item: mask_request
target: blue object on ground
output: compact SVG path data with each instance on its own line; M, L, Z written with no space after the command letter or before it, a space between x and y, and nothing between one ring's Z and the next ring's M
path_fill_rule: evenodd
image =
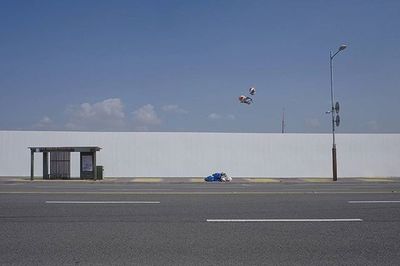
M204 179L205 181L210 182L216 182L214 181L220 182L221 180L221 178L222 174L220 173L214 173L214 174L209 176Z

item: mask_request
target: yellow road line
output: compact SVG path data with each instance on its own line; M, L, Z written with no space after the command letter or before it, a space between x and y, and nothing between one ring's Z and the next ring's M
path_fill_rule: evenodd
M194 178L189 180L191 181L189 182L196 183L201 183L205 182L205 180L201 178Z
M362 179L357 179L359 180L369 182L395 182L395 180L388 179L384 178L360 178Z
M279 179L267 178L252 178L247 180L250 182L255 183L279 183L280 181Z
M317 183L323 183L330 182L333 180L329 178L302 178L301 180L306 182Z
M134 178L136 179L132 180L132 182L148 183L153 183L160 182L163 180L159 178Z

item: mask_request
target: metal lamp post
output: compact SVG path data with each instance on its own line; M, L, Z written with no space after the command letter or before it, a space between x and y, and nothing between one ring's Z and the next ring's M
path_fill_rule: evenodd
M333 139L332 154L333 176L333 181L337 181L337 166L336 153L335 132L335 123L337 127L338 125L339 127L340 119L340 118L338 114L339 112L339 105L338 101L335 106L334 104L334 100L333 83L333 66L332 62L334 58L339 52L344 50L348 46L343 44L339 47L337 51L332 55L332 52L330 52L330 78L331 100L331 111L330 111L332 118L332 133ZM335 118L335 114L336 112L336 116Z

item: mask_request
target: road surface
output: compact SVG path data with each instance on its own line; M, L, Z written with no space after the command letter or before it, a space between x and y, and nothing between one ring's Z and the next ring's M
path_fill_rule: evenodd
M7 265L400 265L400 179L395 179L375 182L344 180L337 182L304 182L298 181L274 183L269 182L252 183L248 182L214 183L185 182L179 183L158 182L152 183L118 182L32 182L4 179L0 181L0 265Z

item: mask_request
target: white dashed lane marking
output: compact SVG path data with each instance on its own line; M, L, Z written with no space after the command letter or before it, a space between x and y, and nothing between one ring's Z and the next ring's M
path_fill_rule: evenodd
M383 203L400 203L400 201L348 201L348 203L353 204L368 204Z
M360 219L207 219L207 222L361 222L364 220Z
M44 203L49 204L158 204L161 202L157 201L47 201Z

